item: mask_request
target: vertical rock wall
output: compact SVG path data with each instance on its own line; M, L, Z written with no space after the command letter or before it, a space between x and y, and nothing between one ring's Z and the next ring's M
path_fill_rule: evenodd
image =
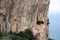
M16 32L24 31L24 30L29 28L30 29L31 29L33 33L36 38L36 40L48 40L48 19L47 15L49 6L49 2L51 1L47 0L0 0L0 31L9 32L11 31Z

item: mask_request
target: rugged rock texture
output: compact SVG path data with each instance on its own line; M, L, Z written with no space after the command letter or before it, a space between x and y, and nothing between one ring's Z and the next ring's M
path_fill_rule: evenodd
M51 1L47 0L0 0L0 30L6 32L13 31L14 32L18 32L26 30L24 29L28 29L32 30L33 33L36 38L36 40L48 40L48 19L47 15L49 6L49 2Z

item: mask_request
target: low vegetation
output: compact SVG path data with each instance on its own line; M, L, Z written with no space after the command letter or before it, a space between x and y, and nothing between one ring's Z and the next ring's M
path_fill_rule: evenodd
M29 30L26 30L26 31L18 33L9 32L9 33L4 32L0 32L0 40L34 40L36 38L32 35L34 34Z

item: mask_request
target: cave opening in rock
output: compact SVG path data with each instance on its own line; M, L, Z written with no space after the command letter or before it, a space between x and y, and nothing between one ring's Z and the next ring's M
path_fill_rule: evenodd
M44 24L44 22L42 21L37 21L38 26L39 25Z

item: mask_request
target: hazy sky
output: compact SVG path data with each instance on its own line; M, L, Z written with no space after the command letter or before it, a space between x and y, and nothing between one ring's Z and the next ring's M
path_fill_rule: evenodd
M60 12L60 0L50 0L49 12L51 13L52 12L57 12L55 13Z

